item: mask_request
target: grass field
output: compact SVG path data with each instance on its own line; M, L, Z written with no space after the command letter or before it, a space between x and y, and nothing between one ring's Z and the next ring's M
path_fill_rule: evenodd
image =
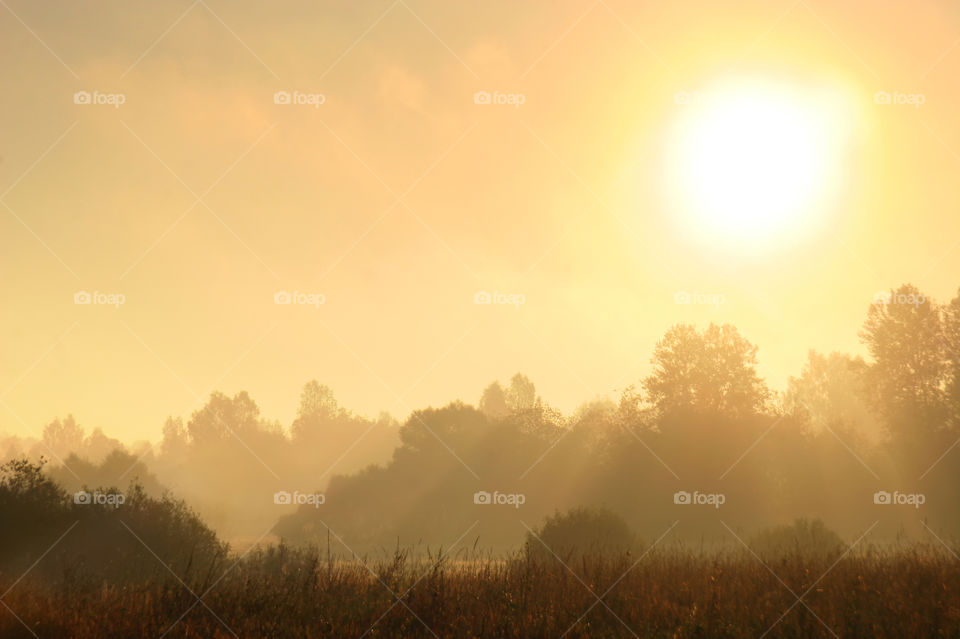
M746 550L707 554L687 551L677 545L637 556L585 557L565 563L517 558L506 561L463 556L454 560L412 559L401 553L390 559L369 562L328 560L320 551L270 547L211 570L188 570L186 576L174 576L158 563L158 573L119 584L96 583L68 570L56 584L23 581L0 583L5 608L0 610L0 637L115 638L142 637L469 637L510 638L533 637L745 637L960 637L960 560L930 547L901 548L893 551L862 549L841 557L786 555L761 559Z

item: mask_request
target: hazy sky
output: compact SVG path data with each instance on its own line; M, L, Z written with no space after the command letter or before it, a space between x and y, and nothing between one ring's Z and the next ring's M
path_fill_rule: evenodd
M197 409L211 389L250 392L267 416L290 425L302 384L313 377L331 386L343 404L367 414L477 399L486 383L524 371L545 400L564 410L642 379L655 341L673 322L732 322L760 348L761 373L777 388L800 369L808 349L861 352L856 335L874 293L910 280L938 300L952 297L960 284L960 118L960 10L954 2L657 2L463 2L412 0L353 2L96 2L1 0L0 5L0 296L0 432L34 436L54 417L73 413L81 423L126 439L158 437L164 417ZM679 206L664 184L677 128L704 97L743 81L795 96L827 95L838 104L828 164L833 188L780 232L748 241L704 230L704 220ZM122 305L74 303L77 291L123 295ZM478 291L522 296L522 305L473 303ZM275 304L277 291L313 294L324 304ZM677 292L691 292L721 304L676 304ZM876 104L877 91L903 96L910 103ZM489 91L506 104L476 104L477 91ZM278 90L305 104L275 103Z

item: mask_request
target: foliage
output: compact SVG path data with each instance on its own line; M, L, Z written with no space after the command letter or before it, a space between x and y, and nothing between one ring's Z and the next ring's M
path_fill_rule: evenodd
M823 521L819 519L811 521L802 518L795 520L792 524L766 529L760 532L750 543L751 548L764 558L780 558L787 555L838 557L847 547L838 534L826 527Z
M126 639L130 637L289 637L308 639L343 637L474 637L480 639L519 639L531 637L718 637L723 639L864 637L929 639L955 634L960 598L960 563L946 551L932 547L854 552L839 559L791 556L767 568L746 550L697 553L674 547L656 547L639 559L596 555L583 560L576 578L563 566L517 558L494 560L463 551L419 561L400 553L378 560L329 557L313 548L295 549L282 546L258 549L214 573L211 586L197 592L203 603L184 587L152 581L125 588L62 579L44 586L25 579L4 594L5 614L0 615L0 637L30 639L33 635L79 639ZM0 589L7 591L14 578L0 578Z
M68 493L43 472L43 463L33 463L21 458L0 466L0 520L5 524L0 530L0 574L10 574L25 570L43 557L45 561L30 570L32 575L50 577L65 569L79 569L87 579L106 578L114 581L158 577L165 581L173 574L184 580L196 578L219 567L228 549L185 503L168 496L157 498L148 496L137 483L122 493L115 488L83 488L88 495L112 495L111 501L81 500Z
M755 371L757 347L744 339L732 325L711 324L701 333L693 325L681 324L673 326L655 346L653 358L654 373L643 381L643 386L650 402L663 412L686 411L717 413L736 416L754 414L761 411L770 393Z
M617 555L634 551L637 547L636 537L624 520L609 509L578 507L563 513L555 513L536 531L528 532L524 548L530 557L545 559L555 558L563 562L575 561L586 555Z

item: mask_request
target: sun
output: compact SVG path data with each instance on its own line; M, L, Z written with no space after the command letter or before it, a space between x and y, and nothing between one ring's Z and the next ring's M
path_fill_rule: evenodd
M833 190L838 175L845 108L841 102L827 94L759 83L743 83L704 93L684 94L678 105L681 115L669 142L667 168L672 200L681 214L685 228L692 228L714 240L718 238L756 245L769 244L779 237L809 230L822 205Z

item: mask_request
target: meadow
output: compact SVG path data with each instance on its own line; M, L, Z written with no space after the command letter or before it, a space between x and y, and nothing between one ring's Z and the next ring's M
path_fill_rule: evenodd
M337 560L317 550L274 546L224 561L215 571L190 569L180 578L156 563L156 573L145 579L113 584L86 582L68 572L54 582L2 582L3 602L34 630L29 631L11 614L0 615L0 636L19 639L33 636L102 639L134 637L474 637L479 638L566 637L774 638L819 637L960 637L960 562L945 552L923 546L856 549L839 557L787 551L761 559L745 549L703 553L677 544L634 555L588 555L566 561L537 559L525 552L503 561L467 552L417 560L402 552L375 561Z

